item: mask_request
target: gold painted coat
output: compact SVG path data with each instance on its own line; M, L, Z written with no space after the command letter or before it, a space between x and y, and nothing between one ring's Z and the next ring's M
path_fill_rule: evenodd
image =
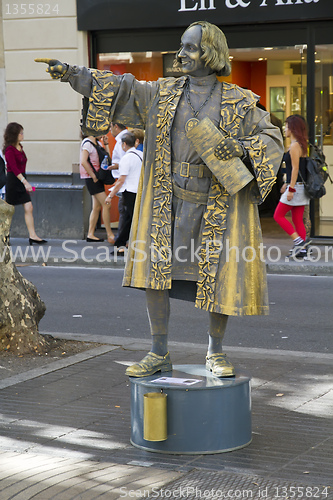
M195 306L204 310L230 315L247 315L268 314L268 300L266 274L262 243L262 238L257 204L263 201L273 186L283 153L282 137L279 130L270 123L269 114L256 107L258 96L233 84L223 83L222 92L220 128L224 135L240 138L248 153L255 178L251 183L231 197L213 175L210 186L207 207L204 214L201 235L202 246L200 257ZM160 79L156 82L139 82L130 74L118 76L108 72L71 67L62 81L69 81L74 89L85 95L83 110L83 127L88 134L99 135L108 132L111 121L124 123L127 127L137 127L145 129L145 149L142 170L133 219L127 260L123 282L124 286L162 290L172 288L172 262L171 256L172 220L171 127L179 100L184 90L186 77Z

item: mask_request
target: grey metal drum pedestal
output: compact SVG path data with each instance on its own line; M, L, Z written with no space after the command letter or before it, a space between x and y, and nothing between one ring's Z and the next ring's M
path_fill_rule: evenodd
M131 444L146 451L175 454L208 454L232 451L250 444L251 440L251 407L250 378L246 373L236 370L236 377L220 379L212 376L202 365L176 365L172 372L158 373L148 377L138 378L131 377ZM167 396L167 439L162 441L149 441L144 438L144 394L163 391Z

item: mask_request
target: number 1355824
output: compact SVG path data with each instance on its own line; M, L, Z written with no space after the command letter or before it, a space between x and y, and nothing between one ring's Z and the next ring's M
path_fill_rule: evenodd
M53 4L44 3L46 4L38 3L14 3L12 4L6 3L4 13L7 16L14 16L18 15L22 16L26 15L29 16L48 15L53 16L59 14L59 4Z

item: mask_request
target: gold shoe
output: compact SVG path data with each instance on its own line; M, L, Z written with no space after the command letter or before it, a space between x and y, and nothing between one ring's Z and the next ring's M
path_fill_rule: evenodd
M230 361L226 359L226 354L222 353L216 353L209 355L207 355L206 360L206 369L212 372L213 375L220 378L227 377L231 377L235 375L235 371L234 367Z
M130 366L126 370L126 375L133 377L143 377L151 375L159 371L163 372L172 371L172 364L170 358L169 351L165 356L161 356L150 352L138 363Z

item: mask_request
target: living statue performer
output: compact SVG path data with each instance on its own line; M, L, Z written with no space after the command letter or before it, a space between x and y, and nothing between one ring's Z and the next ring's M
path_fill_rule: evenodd
M126 372L129 376L142 377L172 369L168 347L169 297L195 301L196 307L209 312L209 338L206 367L215 377L229 377L235 374L234 367L222 351L222 342L229 315L268 315L268 300L265 264L260 247L262 239L257 205L265 199L273 186L283 153L282 138L279 129L271 124L269 114L256 106L259 97L250 91L218 80L216 76L228 76L231 71L227 42L221 30L214 25L200 21L190 25L184 32L176 60L185 75L177 78L162 78L155 82L138 82L132 74L115 75L111 72L68 65L53 59L35 59L48 64L47 72L55 79L70 83L72 88L83 95L83 132L89 135L102 135L108 132L111 122L121 122L130 127L146 129L145 148L140 182L137 195L123 285L146 290L147 307L152 337L151 351L138 363L127 368ZM209 120L210 129L218 134L219 139L216 147L210 143L210 134L200 128L203 119ZM213 149L208 160L202 161L208 155L197 152L197 146L202 140ZM240 178L250 176L251 181L246 184L236 181L233 167L237 162ZM189 137L196 127L196 136Z

